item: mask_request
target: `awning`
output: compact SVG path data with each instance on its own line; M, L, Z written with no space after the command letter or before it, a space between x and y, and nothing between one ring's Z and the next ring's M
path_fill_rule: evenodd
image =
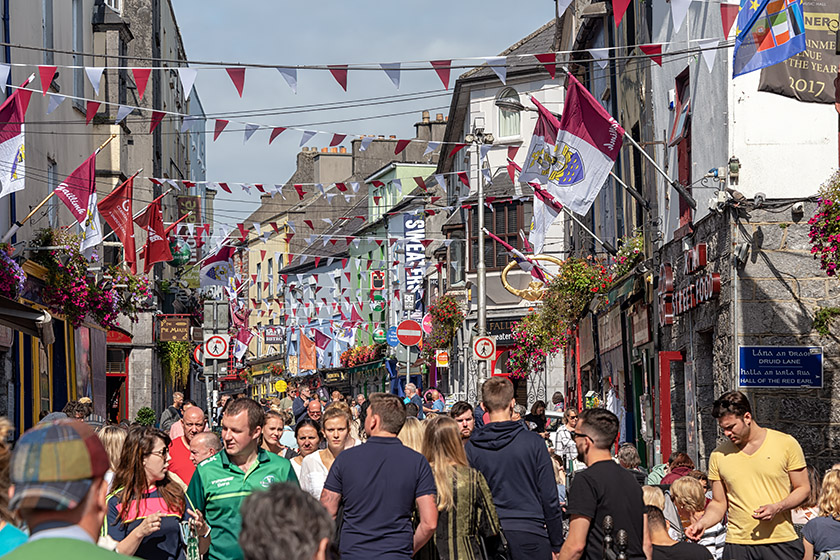
M5 297L0 296L0 324L29 335L35 337L41 338L44 327L49 326L52 319L51 315L47 311L38 310ZM47 339L51 338L52 332L50 328L47 335ZM45 340L48 345L50 341Z

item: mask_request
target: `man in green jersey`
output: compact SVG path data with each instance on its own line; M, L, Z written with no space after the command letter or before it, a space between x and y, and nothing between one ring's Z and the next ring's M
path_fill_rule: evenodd
M208 555L209 560L240 560L244 557L238 541L241 526L240 506L245 497L256 491L267 489L272 484L282 482L298 483L289 460L261 449L259 445L264 416L263 409L256 401L244 398L233 401L228 407L221 421L223 450L199 464L190 482L187 494L195 509L202 511L210 527L211 543Z

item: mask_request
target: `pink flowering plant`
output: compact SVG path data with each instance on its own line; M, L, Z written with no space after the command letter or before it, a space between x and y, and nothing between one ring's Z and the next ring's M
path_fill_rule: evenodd
M45 284L41 294L43 301L51 313L63 316L76 329L88 318L107 329L119 326L118 317L122 312L135 322L138 306L151 295L148 280L131 274L116 267L109 267L102 279L98 281L88 270L90 263L81 251L79 237L65 229L43 229L36 234L35 245L44 249L35 252L34 261L47 269Z
M838 170L821 186L818 198L818 206L816 212L807 222L810 226L809 235L812 256L820 259L820 266L828 276L835 276L840 266L840 170Z
M352 367L376 361L380 359L384 356L384 345L380 344L371 344L373 345L354 346L343 352L340 357L340 362L343 367Z
M563 348L565 344L565 338L554 333L552 328L544 324L544 318L537 312L531 312L515 324L512 332L514 347L509 351L508 365L510 376L514 378L526 378L532 373L536 373L544 368L549 355Z
M448 295L441 295L429 306L429 313L432 319L432 329L430 334L425 338L421 355L425 360L430 361L434 358L435 350L442 349L449 349L455 333L464 321L464 313L455 297Z
M544 296L535 310L514 325L513 334L515 345L509 354L508 367L512 377L523 378L544 368L548 356L564 348L575 326L595 296L607 291L613 279L611 272L601 263L592 259L568 258L559 268L556 275L549 279Z
M13 257L14 249L8 244L0 244L0 295L4 296L11 299L17 299L23 291L26 279L26 275L22 268Z
M613 279L620 278L630 272L644 256L644 239L642 233L622 238L620 246L610 268L610 272Z

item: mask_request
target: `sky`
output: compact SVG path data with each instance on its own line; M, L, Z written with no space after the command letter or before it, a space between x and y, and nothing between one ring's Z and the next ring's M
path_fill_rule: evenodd
M424 2L361 0L345 2L268 1L233 2L218 0L171 0L189 60L294 66L298 65L347 64L419 61L494 56L549 21L555 13L552 0L465 0ZM347 92L343 91L328 71L299 69L297 95L292 92L277 69L246 69L244 93L241 99L224 69L200 72L194 84L208 117L231 118L268 126L290 126L334 133L395 135L399 138L411 138L423 110L447 114L456 77L467 70L452 69L449 92L429 65L429 71L402 72L399 91L383 71L349 71ZM216 142L212 142L213 118L207 123L207 181L276 184L285 183L295 170L296 155L300 150L301 132L287 130L268 145L268 131L260 130L245 144L243 127L232 122ZM233 224L243 221L258 205L258 193L254 188L250 196L239 188L229 195L220 190L215 203L216 221ZM322 148L329 145L330 134L319 134L305 146ZM400 102L370 101L360 107L359 100L397 95L408 96ZM324 103L342 104L341 108L328 110L310 106ZM260 110L262 116L241 116L234 113Z

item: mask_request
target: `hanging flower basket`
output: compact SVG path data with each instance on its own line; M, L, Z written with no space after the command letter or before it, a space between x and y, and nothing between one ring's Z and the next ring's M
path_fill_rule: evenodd
M26 279L26 275L21 266L12 257L14 249L9 244L0 244L0 295L12 299L17 299L23 291Z
M820 267L829 276L835 276L840 266L840 171L835 171L832 176L820 187L817 212L807 221L810 226L809 235L812 255L820 260Z
M363 364L376 361L380 359L384 356L384 351L385 345L381 344L375 344L371 345L357 346L350 348L342 353L340 357L341 366L346 368L353 367Z

